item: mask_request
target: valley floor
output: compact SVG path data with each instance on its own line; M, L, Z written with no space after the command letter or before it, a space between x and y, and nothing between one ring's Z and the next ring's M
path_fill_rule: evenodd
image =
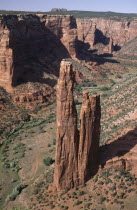
M15 210L34 209L38 210L59 209L106 209L111 210L116 209L135 210L137 205L137 187L137 109L137 61L121 57L112 57L119 63L115 63L107 61L99 67L100 73L98 77L95 73L90 70L85 66L83 71L81 64L76 61L72 61L74 66L79 69L88 80L88 82L84 82L77 85L74 93L76 97L77 110L79 114L82 99L81 92L86 89L91 94L99 93L101 96L101 102L102 116L101 121L100 156L100 168L97 175L88 182L77 189L66 189L60 193L55 193L52 187L47 187L52 185L54 164L45 165L43 160L49 157L54 160L55 151L56 123L55 102L47 107L42 107L34 114L30 113L31 117L28 121L23 121L9 132L3 134L4 142L0 149L0 209ZM9 116L4 112L3 118L7 120Z

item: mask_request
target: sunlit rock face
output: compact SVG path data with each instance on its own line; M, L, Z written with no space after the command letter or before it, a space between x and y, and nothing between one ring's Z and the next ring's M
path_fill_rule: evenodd
M1 15L0 18L0 75L1 73L0 82L0 86L4 87L8 92L12 93L18 85L23 84L29 82L35 82L46 83L45 81L47 74L52 74L58 77L59 71L59 67L60 61L64 58L72 57L76 57L76 51L75 44L77 37L76 20L72 16L68 15L66 16L34 15Z
M109 19L97 18L90 18L78 19L77 17L77 21L78 39L85 42L85 43L89 43L91 47L93 47L95 43L102 43L106 45L109 44L110 39L113 40L113 44L117 50L126 43L135 37L136 37L137 33L137 22L135 21L131 21L122 20L118 21Z
M101 112L100 105L100 95L90 96L89 97L87 93L83 93L83 101L80 116L80 131L78 131L77 126L77 114L73 94L73 88L75 80L75 76L70 62L63 60L61 63L59 80L57 86L57 127L56 150L55 164L54 183L55 187L59 190L66 188L71 188L76 187L90 179L90 177L96 173L98 169L99 151L100 123Z

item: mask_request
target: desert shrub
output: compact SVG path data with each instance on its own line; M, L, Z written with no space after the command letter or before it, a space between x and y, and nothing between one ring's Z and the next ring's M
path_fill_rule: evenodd
M128 193L132 192L133 191L135 190L133 189L128 189Z
M10 168L10 164L6 162L4 162L3 165L4 168Z
M106 199L105 197L100 197L99 202L100 203L102 204Z
M12 160L10 163L10 168L13 168L17 166L17 160Z
M75 206L79 205L83 202L81 201L79 201L79 200L75 202L74 205Z
M64 194L68 192L70 189L71 188L65 187L64 192Z
M111 191L112 191L116 190L116 186L114 185L108 189Z
M110 90L110 87L104 86L105 87L100 87L101 92L102 91L105 91Z
M11 210L23 210L22 207L17 206L13 206ZM29 210L29 209L28 208L28 210Z
M72 192L72 195L77 195L76 192Z
M104 98L106 98L108 95L109 94L103 93L101 96Z
M66 210L70 208L68 206L64 206L64 210Z
M51 149L50 148L49 153L51 153L55 150Z
M30 115L27 113L25 112L21 114L21 120L25 121L29 121L30 119Z
M100 185L103 185L105 183L101 181L97 183Z
M77 106L79 103L77 98L75 98L74 101Z
M110 79L110 81L114 86L115 82L113 79Z
M52 169L50 170L45 174L46 182L47 183L52 183L53 181L54 170Z
M117 74L116 77L117 78L121 79L123 77L121 75Z
M108 191L105 191L105 194L108 195Z
M40 188L45 184L42 180L40 181L36 184L36 188Z
M126 190L128 188L125 186L123 186L123 189Z
M93 203L87 203L84 205L86 206L84 207L89 209L92 204Z
M108 178L109 175L110 177L110 173L108 169L107 170L103 170L101 173L101 177L102 176L106 178ZM104 146L106 146L105 144ZM106 149L107 149L107 148L106 147Z
M27 185L21 184L18 185L14 188L12 193L9 197L9 200L12 201L16 199L16 198L26 186Z
M122 199L124 198L124 193L120 193L119 198Z
M53 145L56 145L56 139L53 139Z
M112 181L109 177L108 179L108 183L112 183Z
M114 197L118 194L115 192L110 195L113 197Z
M33 194L36 195L39 193L39 189L37 187L35 190L34 188Z
M114 178L115 179L120 179L120 176L119 175L115 175Z
M97 174L93 180L95 182L99 181L98 180L98 176Z
M81 196L85 194L85 192L83 191L79 191L78 194L78 196Z
M48 157L44 159L43 162L46 166L49 166L54 163L54 160L50 157Z
M86 183L82 184L83 189L85 186L86 188Z
M82 92L82 89L81 84L77 84L79 85L76 85L75 90L80 93Z

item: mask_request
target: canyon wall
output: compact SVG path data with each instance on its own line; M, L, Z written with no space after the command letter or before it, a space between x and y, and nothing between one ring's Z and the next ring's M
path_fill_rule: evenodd
M113 44L118 48L120 46L122 46L127 42L137 36L137 21L132 21L130 22L125 20L117 21L109 19L97 18L86 18L82 19L77 19L77 25L78 35L78 39L85 42L85 43L89 43L92 48L96 42L97 43L109 44L110 38L113 40Z
M104 43L104 53L113 53L113 50L117 50L127 42L135 37L137 33L137 22L135 21L130 22L126 21L121 21L107 20L99 18L92 18L76 19L70 15L52 15L36 14L38 15L29 14L27 15L0 15L0 75L1 73L0 81L0 85L8 91L6 92L12 93L16 103L37 100L45 100L49 94L53 92L59 73L59 68L61 60L70 57L85 60L85 55L88 51L84 52L84 43L88 43L92 49L96 43ZM92 58L91 53L88 58ZM28 90L31 85L31 91ZM98 51L98 46L95 47ZM26 86L22 87L24 83ZM94 61L92 64L96 64ZM79 55L79 50L81 54Z
M90 177L96 173L98 169L99 151L100 122L101 113L100 104L100 95L90 96L86 93L83 94L83 100L80 117L80 131L78 131L77 126L77 114L73 94L73 88L75 80L75 75L72 69L72 65L70 62L63 60L61 63L60 71L60 75L57 86L57 127L56 150L55 162L54 183L55 187L59 190L66 188L76 187L90 179Z
M63 58L74 57L76 56L75 45L75 41L77 37L76 25L76 21L73 17L69 15L65 16L35 15L1 15L0 18L0 72L1 76L0 81L0 86L4 87L8 92L13 92L16 86L25 83L30 82L34 82L47 83L46 81L49 77L50 74L54 80L58 76L59 70L59 66L60 62Z

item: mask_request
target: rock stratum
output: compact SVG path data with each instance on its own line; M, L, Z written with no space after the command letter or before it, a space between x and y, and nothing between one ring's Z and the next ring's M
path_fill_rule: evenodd
M80 131L78 130L77 125L77 113L74 101L73 92L73 88L75 80L75 76L70 62L63 60L61 63L60 71L60 75L57 86L57 128L56 151L55 164L54 183L58 191L65 188L71 188L76 187L90 179L91 176L97 172L99 159L98 155L100 130L100 119L101 115L100 100L100 95L88 96L88 93L83 92L83 101L80 116Z
M98 64L93 57L86 48L85 52L84 50L87 43L89 48L99 50L99 43L103 44L103 53L107 53L111 54L121 48L122 46L135 39L137 32L137 23L135 20L130 22L124 20L119 22L114 20L99 18L92 18L76 19L70 15L59 15L30 14L26 15L0 15L0 75L1 73L0 82L0 86L4 88L8 93L12 94L15 103L21 103L33 101L43 101L48 100L48 96L53 93L59 73L59 68L61 60L65 58L70 58L77 59L77 61L81 61L89 60L84 65L92 70L95 65L98 71ZM76 70L77 75L80 74ZM31 90L29 90L31 86Z
M135 20L130 22L125 20L119 21L109 19L97 18L87 18L81 19L77 18L77 24L78 36L78 40L85 42L85 43L89 43L91 47L98 43L103 43L104 45L108 45L110 42L110 46L112 42L113 39L113 44L115 48L115 50L119 50L119 48L129 41L135 38L137 34L137 21Z
M44 94L42 97L46 97L49 92L53 93L53 88L56 82L59 71L58 71L60 62L63 58L74 57L76 56L76 52L75 41L77 36L76 33L76 20L70 15L66 16L34 15L1 15L0 18L0 72L1 76L0 81L0 85L4 88L10 93L14 93L15 97L14 101L26 101L33 100L37 100L40 92ZM18 86L22 84L27 84L28 82L33 83L33 90L28 93L28 91L21 90L22 86L19 90ZM34 83L36 83L36 88L34 87ZM38 88L38 84L42 86ZM45 89L49 89L46 93ZM22 96L20 96L20 92Z

